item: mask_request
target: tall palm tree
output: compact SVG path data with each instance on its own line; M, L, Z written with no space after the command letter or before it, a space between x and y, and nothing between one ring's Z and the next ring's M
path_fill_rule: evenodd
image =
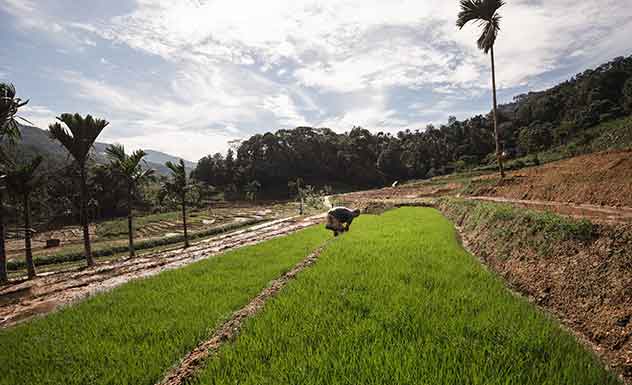
M147 154L142 150L137 150L130 155L126 154L123 145L114 144L106 147L106 154L110 160L108 167L114 175L121 177L125 182L127 189L128 230L129 246L129 251L130 257L135 257L135 252L133 237L133 203L134 193L139 185L153 179L154 170L143 168L142 160Z
M483 29L477 42L478 48L486 54L490 54L491 60L492 80L493 102L493 121L496 150L496 155L499 166L499 170L502 178L505 176L502 159L502 155L497 124L497 103L494 52L494 45L500 29L500 23L501 17L497 11L505 4L505 0L461 0L460 5L461 9L458 15L456 25L461 29L470 22L476 23Z
M186 198L186 194L188 189L188 185L186 169L183 161L181 158L178 163L175 164L169 161L164 164L170 169L171 173L170 178L164 181L161 195L168 195L174 197L179 200L182 208L182 212L185 248L189 247L188 233L187 229Z
M85 118L78 114L70 114L66 113L57 118L58 120L66 125L70 131L70 133L58 122L49 125L49 134L51 138L60 142L72 156L79 166L81 182L81 205L80 214L81 224L83 228L83 234L85 254L88 266L94 266L95 262L91 250L87 209L88 194L87 187L86 162L88 158L89 152L97 138L104 128L110 123L105 120L99 119L94 119L91 115L87 115Z
M15 88L12 84L4 83L0 83L0 284L8 281L6 265L5 237L4 218L3 192L4 166L9 166L9 160L2 148L2 142L6 140L11 144L21 136L15 118L19 109L28 103L28 100L24 101L16 97L16 92Z
M30 202L30 196L32 192L40 186L43 180L41 176L37 175L37 170L41 163L43 158L39 156L23 165L16 166L7 173L6 180L9 191L17 196L21 197L23 205L23 217L25 241L25 249L28 278L31 279L35 277L36 273L33 259L31 243L32 232L31 225Z

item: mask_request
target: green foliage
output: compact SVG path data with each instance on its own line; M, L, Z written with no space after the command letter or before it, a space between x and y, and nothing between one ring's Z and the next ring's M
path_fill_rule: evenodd
M244 186L244 191L246 195L246 199L250 200L251 201L256 201L258 192L261 188L261 184L256 180L255 180L246 184L245 188Z
M142 150L138 150L129 155L125 153L125 149L123 145L114 144L107 147L106 150L106 154L110 161L108 166L112 173L119 177L123 178L131 187L135 187L140 184L154 180L155 170L143 167L143 159L147 154Z
M58 122L49 125L49 133L52 139L59 141L73 157L80 164L84 163L96 139L109 122L101 119L94 119L90 114L84 117L79 114L73 114L65 113L56 118L66 126L65 128ZM66 127L71 131L69 133Z
M433 209L406 208L387 212L380 216L360 216L350 232L329 245L316 264L293 281L253 319L246 323L235 343L225 345L216 356L210 358L194 384L441 384L574 384L618 384L617 379L551 318L537 311L530 303L511 294L493 273L487 271L458 245L452 225Z
M268 282L288 270L322 242L326 235L323 229L312 228L292 235L217 256L180 269L163 272L158 276L137 280L49 315L9 329L0 330L0 361L2 365L0 384L153 384L161 380L163 375L200 341L208 337L211 330L265 287Z
M442 198L439 205L446 205L459 217L470 216L469 223L470 229L480 226L499 227L509 226L514 223L529 229L534 239L548 241L564 241L568 240L586 242L594 240L594 224L588 220L571 218L552 213L518 208L505 204L478 202L453 198Z
M461 29L470 22L478 24L481 28L482 32L477 42L478 48L483 50L486 55L493 47L500 29L500 24L501 16L496 12L505 4L504 0L461 0L460 4L461 10L460 10L456 24Z
M0 83L0 145L4 139L8 139L10 141L14 141L20 137L20 132L15 119L20 108L28 104L29 100L23 101L19 98L16 97L16 90L13 84L7 83Z
M23 164L16 164L7 171L6 178L6 183L9 191L19 196L31 194L35 189L41 187L43 180L42 175L38 174L38 169L42 162L43 158L39 156Z
M447 123L439 126L417 127L399 132L395 135L381 133L374 134L361 127L355 127L349 132L339 134L327 128L300 127L255 135L241 143L235 154L225 157L220 154L210 155L202 159L191 176L224 191L235 191L238 185L242 193L251 181L257 180L262 186L260 194L285 196L287 181L302 177L306 185L318 186L344 184L355 189L390 185L396 180L425 179L458 171L473 170L478 171L491 170L498 167L495 152L493 121L489 113L463 120L449 119ZM498 130L502 149L509 155L505 162L508 170L533 165L532 156L537 153L541 163L598 149L616 148L632 146L630 126L616 127L627 120L632 98L632 56L617 58L594 69L588 70L550 89L516 96L513 102L498 106ZM481 8L481 12L469 12L465 20L480 16L482 20L488 20L489 12L497 8L499 1L467 1L468 7ZM512 163L518 157L520 162Z

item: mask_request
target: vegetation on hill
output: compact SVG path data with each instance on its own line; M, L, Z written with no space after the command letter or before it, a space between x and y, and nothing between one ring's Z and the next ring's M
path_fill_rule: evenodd
M225 157L221 154L210 155L200 160L192 176L200 181L228 191L239 190L255 179L264 191L286 191L287 182L301 176L307 185L344 184L356 187L382 186L395 180L420 179L488 165L496 168L492 116L479 115L462 121L453 118L438 127L430 125L423 130L406 130L393 135L382 133L373 134L367 129L356 127L344 134L339 134L328 128L301 127L255 135L241 143L236 152L230 151ZM498 106L498 125L500 144L507 158L518 158L560 148L567 149L570 154L591 150L592 143L599 148L632 144L632 140L624 141L632 135L631 120L620 120L614 126L609 123L632 113L632 56L617 58L594 69L588 70L548 90L516 96L513 102Z

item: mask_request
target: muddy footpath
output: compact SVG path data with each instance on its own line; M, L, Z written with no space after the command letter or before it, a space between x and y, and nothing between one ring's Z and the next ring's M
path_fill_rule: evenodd
M215 256L225 251L262 242L274 238L286 235L324 221L324 214L310 217L290 217L268 222L201 241L186 249L183 248L155 253L150 253L134 258L127 258L101 263L92 268L82 268L45 274L32 280L14 283L0 287L0 328L6 328L39 315L44 315L69 304L74 303L98 293L109 290L132 280L152 276L166 270L174 269Z

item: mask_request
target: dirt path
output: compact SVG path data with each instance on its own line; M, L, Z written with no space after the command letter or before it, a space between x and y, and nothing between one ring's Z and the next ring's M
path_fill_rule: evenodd
M134 279L152 276L166 270L178 268L208 258L226 250L254 244L291 233L324 221L324 214L307 218L292 217L269 222L202 241L187 249L179 249L151 254L131 259L125 259L107 262L90 269L86 268L54 273L16 284L0 287L0 328L5 328L39 315L51 312L62 306L78 301L100 292L106 291Z
M284 288L291 279L295 278L297 274L314 264L321 253L332 239L321 246L287 272L280 277L274 280L243 308L237 311L225 322L218 328L208 340L202 342L183 359L178 366L171 370L159 384L162 385L178 385L186 383L197 371L203 364L205 359L217 352L223 344L232 340L237 336L243 322L248 318L252 317L262 310L266 302Z
M514 199L501 197L489 197L475 196L473 197L468 197L469 200L484 201L500 203L507 203L512 205L526 208L553 212L578 218L584 218L596 221L612 223L628 223L632 222L632 208L626 207L617 207L601 206L586 204L578 204L548 201Z

